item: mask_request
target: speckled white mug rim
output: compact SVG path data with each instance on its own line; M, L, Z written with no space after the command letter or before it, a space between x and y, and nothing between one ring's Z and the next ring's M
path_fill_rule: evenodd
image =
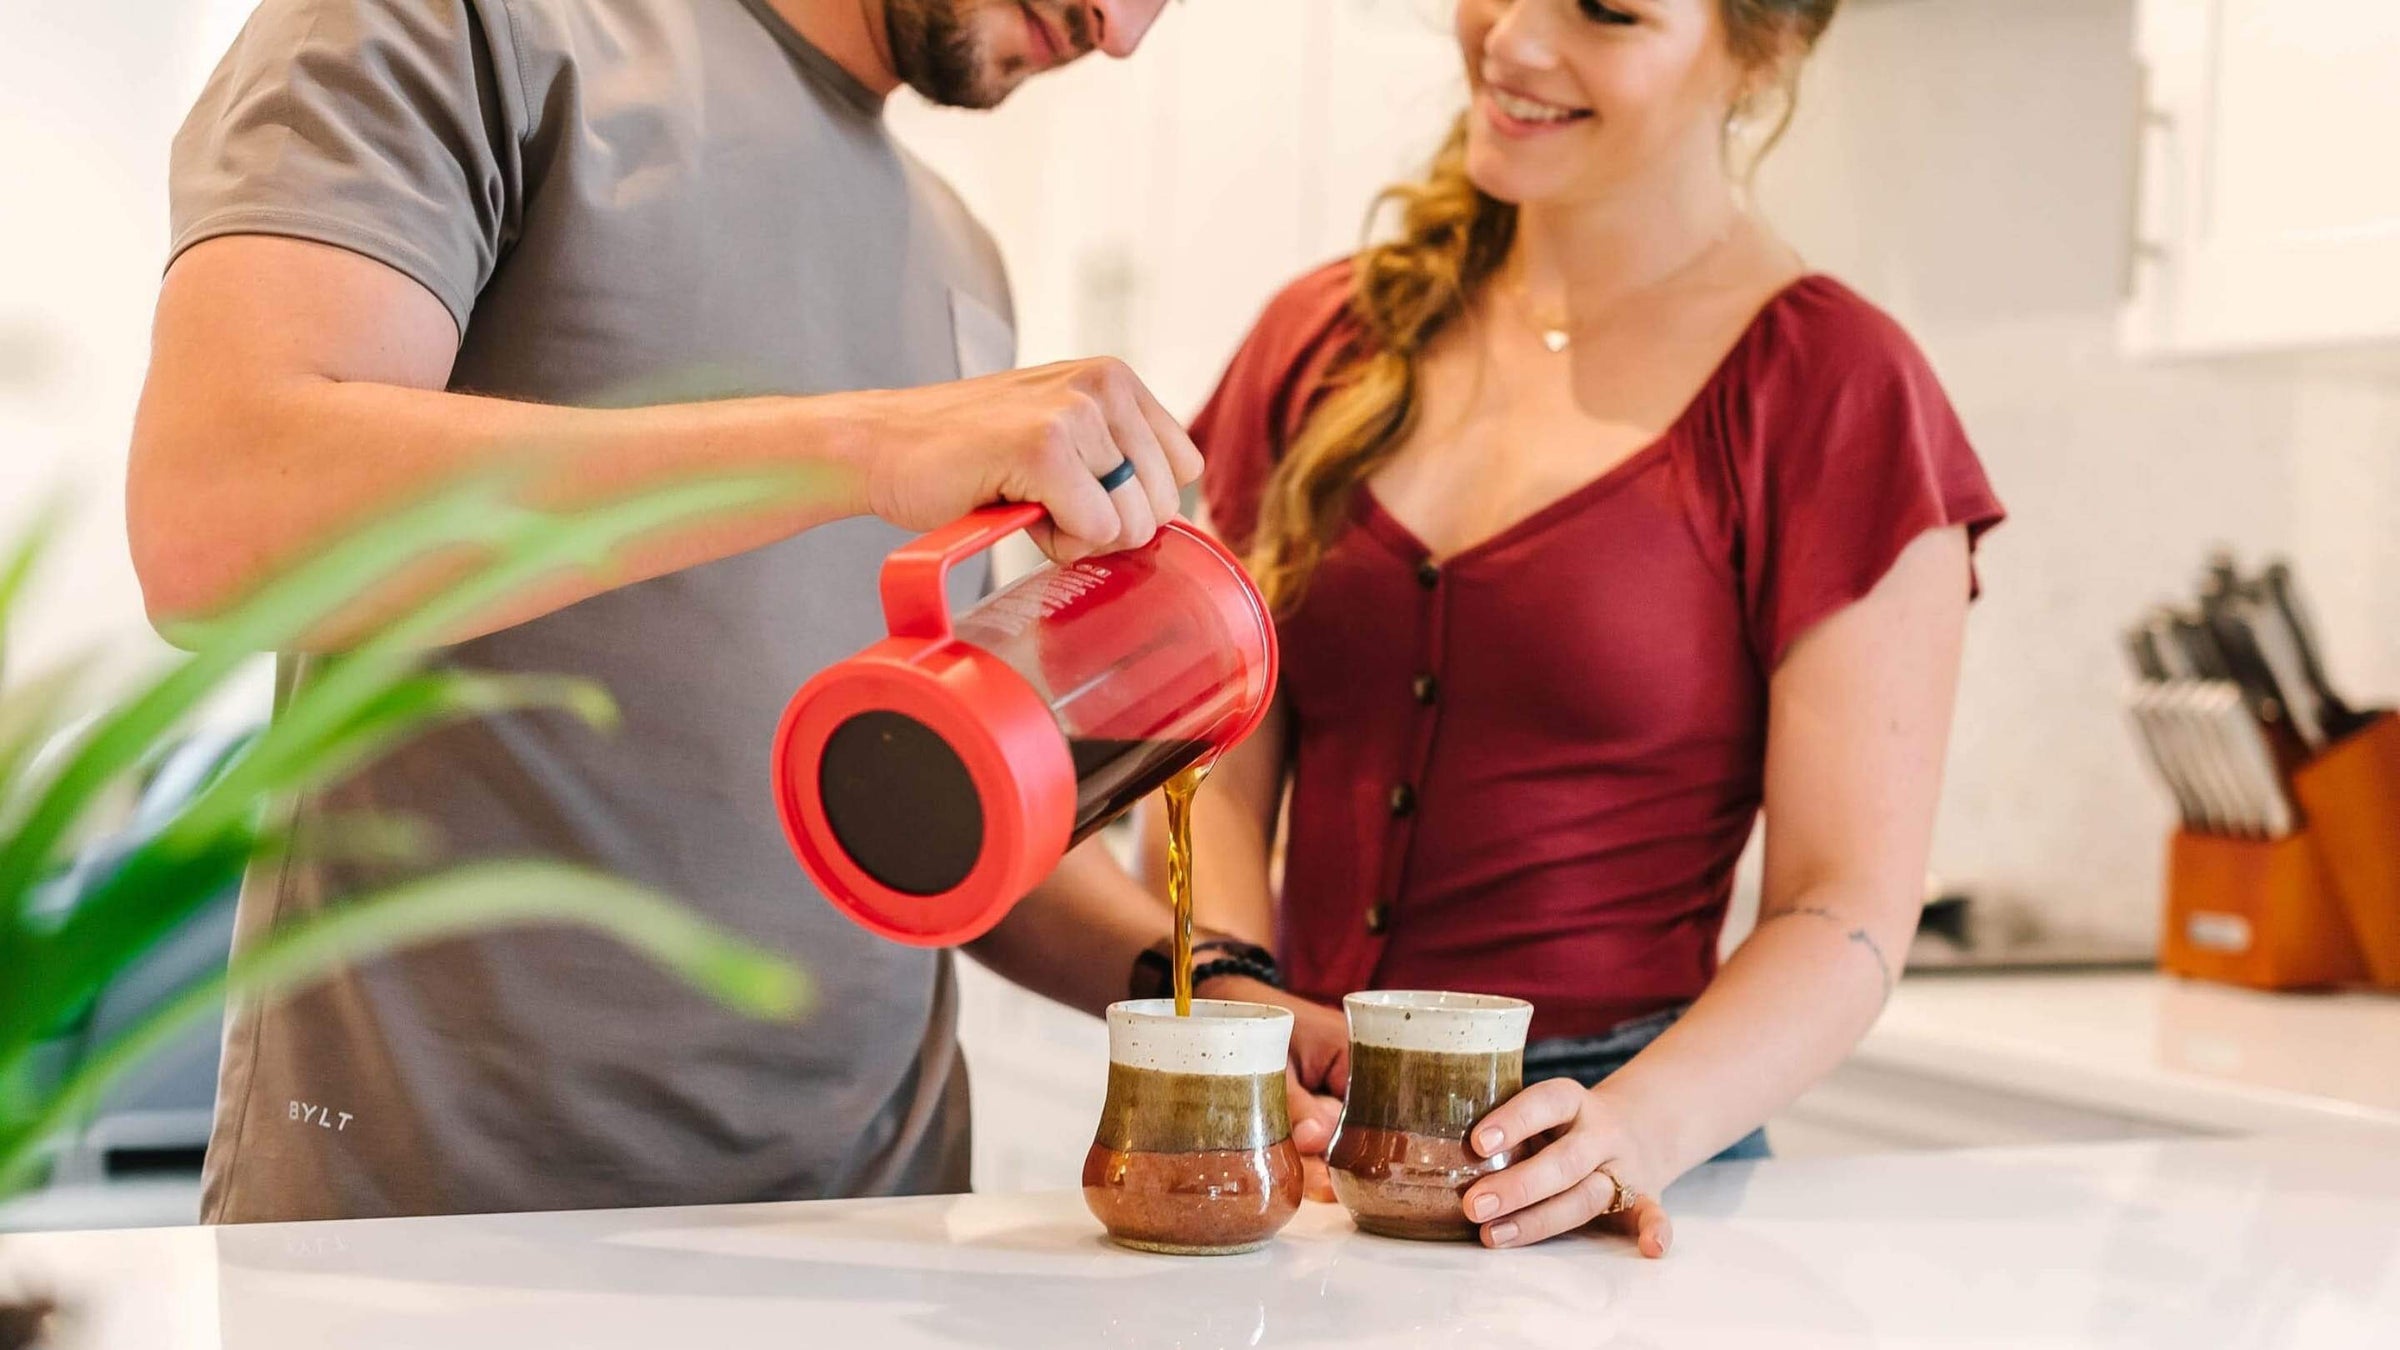
M1440 991L1397 991L1377 990L1345 995L1344 1007L1353 1043L1407 1051L1447 1053L1498 1054L1522 1051L1533 1010L1531 1003L1513 997Z
M1194 999L1191 1017L1176 1016L1172 998L1122 1001L1107 1008L1111 1063L1169 1073L1215 1076L1252 1076L1283 1071L1294 1021L1289 1009L1241 1001Z

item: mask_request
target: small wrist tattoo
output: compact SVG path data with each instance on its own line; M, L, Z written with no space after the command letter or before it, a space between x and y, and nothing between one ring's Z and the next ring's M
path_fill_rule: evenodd
M1865 927L1849 927L1844 935L1850 943L1864 950L1875 963L1883 996L1887 1001L1895 985L1895 973L1883 950ZM1801 916L1819 918L1840 928L1846 922L1839 915L1821 906L1799 906L1760 914L1759 925L1790 917Z

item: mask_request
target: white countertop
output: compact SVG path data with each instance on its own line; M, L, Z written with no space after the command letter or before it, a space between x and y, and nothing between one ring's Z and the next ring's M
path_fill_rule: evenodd
M2400 1151L2381 1131L1739 1164L1703 1169L1670 1192L1680 1236L1670 1259L1644 1263L1617 1240L1587 1235L1508 1254L1361 1237L1336 1207L1310 1205L1281 1241L1256 1255L1211 1259L1152 1257L1109 1248L1073 1193L16 1236L0 1239L0 1266L81 1308L91 1350L515 1350L715 1347L1206 1346L2099 1346L2390 1347L2400 1322Z
M1902 982L1884 1016L1855 1054L1853 1062L1948 1078L2189 1129L2238 1133L2359 1124L2400 1125L2400 997L2378 993L2268 994L2150 974L2014 973L1913 975Z
M2042 972L1910 973L1851 1062L1768 1126L1777 1153L1789 1157L1931 1148L2037 1145L2199 1134L2242 1134L2374 1124L2400 1126L2400 997L2372 994L2266 995L2146 973ZM1099 1022L1015 989L970 963L962 967L962 1030L975 1080L976 1179L986 1189L1039 1191L1074 1185L1105 1084L1106 1039Z

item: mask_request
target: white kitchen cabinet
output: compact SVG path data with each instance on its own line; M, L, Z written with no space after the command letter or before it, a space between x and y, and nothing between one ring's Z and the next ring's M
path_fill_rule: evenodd
M2139 0L2135 43L2143 74L2136 243L2122 337L2137 355L2194 355L2317 348L2400 347L2400 157L2391 136L2400 123L2400 7L2387 0Z

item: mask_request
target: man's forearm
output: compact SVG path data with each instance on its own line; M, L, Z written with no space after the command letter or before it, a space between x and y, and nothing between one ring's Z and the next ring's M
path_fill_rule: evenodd
M1190 439L1124 364L1103 357L914 388L613 408L558 407L450 392L459 337L448 311L412 278L341 248L269 236L231 235L198 243L172 265L162 290L128 471L127 520L137 571L154 621L206 616L358 523L478 471L521 464L529 499L545 505L604 499L684 476L727 474L791 481L793 491L752 512L652 538L599 573L578 574L447 636L454 639L523 621L608 589L746 551L840 516L870 512L905 529L931 530L992 501L1040 503L1047 516L1029 530L1046 553L1063 559L1146 543L1201 465ZM477 559L441 558L360 602L311 640L327 647L380 625ZM1110 489L1102 481L1129 464L1134 476Z
M968 947L977 960L1014 982L1054 1000L1098 1015L1111 1003L1126 998L1133 961L1140 951L1168 935L1172 920L1167 906L1136 883L1095 838L1076 850L992 932Z
M609 589L744 551L857 510L856 475L848 465L859 437L838 399L759 399L608 410L559 407L361 382L310 379L236 396L157 390L145 398L127 499L137 559L155 618L205 615L358 521L476 472L509 466L524 474L528 500L558 505L605 499L676 477L711 472L796 471L795 491L768 509L680 530L645 542L607 572L569 574L452 635L459 639L524 621ZM430 560L415 576L364 599L316 639L332 647L401 613L471 559Z

